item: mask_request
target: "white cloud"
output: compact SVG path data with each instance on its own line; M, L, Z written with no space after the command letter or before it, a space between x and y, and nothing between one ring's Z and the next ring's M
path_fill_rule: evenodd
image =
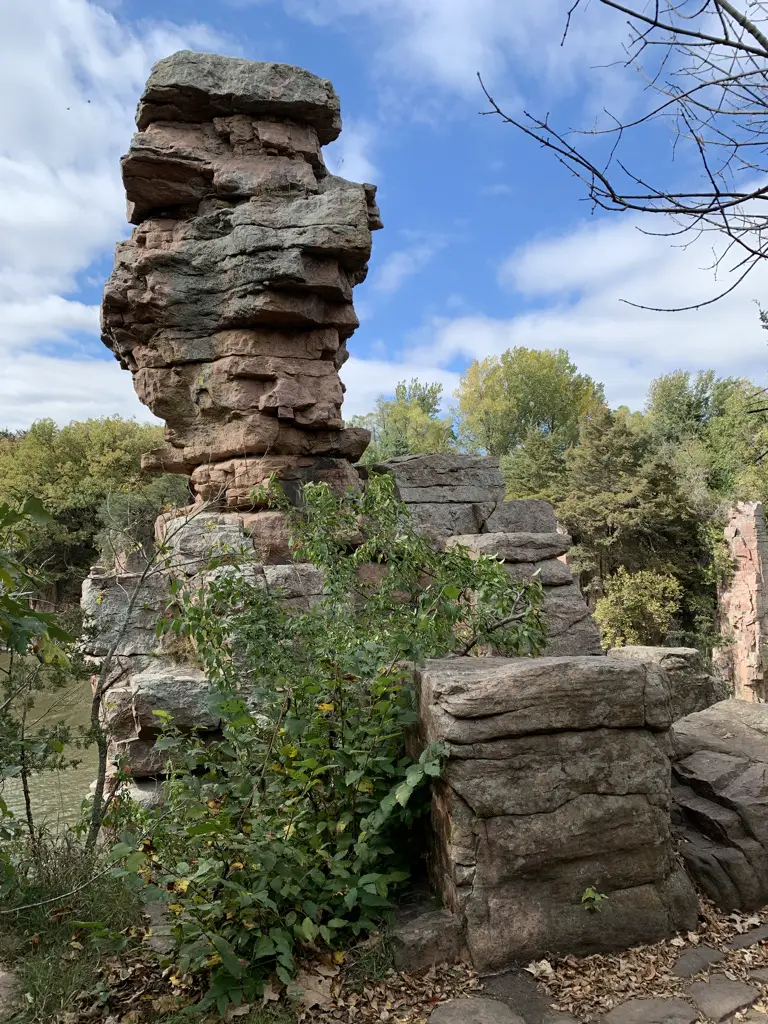
M19 352L11 355L4 360L0 384L1 426L11 429L24 429L37 419L51 418L60 424L105 415L121 415L127 418L132 417L144 422L159 422L139 401L131 387L130 376L113 360L54 358L35 353Z
M341 375L347 387L343 413L346 418L373 410L378 395L392 395L398 382L417 378L424 382L437 382L443 384L443 392L447 402L458 385L459 375L436 364L417 360L397 362L375 359L364 359L352 356L343 367Z
M614 68L599 67L622 56L616 44L626 36L625 18L597 4L585 5L574 15L566 47L560 45L571 0L538 0L534 3L517 3L506 0L283 0L288 12L321 25L341 19L366 18L376 26L365 40L371 47L379 74L394 76L400 90L404 80L420 80L471 96L479 96L476 72L481 72L488 83L497 83L518 73L534 75L540 86L559 91L571 88L578 69L591 68L591 77L598 87L610 78L614 103L619 101Z
M423 242L414 244L408 248L391 252L377 268L372 279L372 288L379 293L392 294L400 289L407 279L417 274L427 266L444 243L440 242Z
M713 237L704 237L686 249L671 247L668 239L641 235L626 219L602 222L555 238L531 243L514 253L500 269L500 280L512 290L537 301L539 308L505 319L479 314L434 320L419 332L419 348L409 350L409 358L423 364L441 366L457 359L480 359L516 346L567 349L582 371L605 383L609 402L641 409L650 379L678 368L713 368L721 375L746 375L764 384L768 365L767 336L760 326L755 302L768 295L768 266L760 266L734 294L697 311L662 313L635 308L623 300L655 307L681 307L705 300L725 290L734 278L723 269L716 279L711 269Z
M77 288L77 275L99 254L110 249L126 229L118 160L132 136L135 105L153 60L186 46L209 49L225 44L204 25L144 24L140 32L120 23L111 12L87 0L37 0L33 3L11 3L3 6L3 30L0 36L0 280L0 351L3 355L2 424L33 418L24 414L22 396L35 403L35 416L54 415L70 408L90 408L84 387L92 383L96 402L90 412L135 407L129 376L107 362L80 364L34 358L23 352L36 344L97 331L97 309L67 297ZM57 395L57 383L62 390L73 387L73 395Z
M330 171L349 180L366 183L378 182L381 174L371 159L374 146L375 129L372 123L364 121L345 121L340 139L324 148L324 160Z

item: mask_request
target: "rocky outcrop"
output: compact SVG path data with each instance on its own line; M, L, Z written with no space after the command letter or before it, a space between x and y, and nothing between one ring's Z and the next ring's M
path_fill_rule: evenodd
M703 890L717 905L726 910L761 908L768 900L768 705L738 700L727 700L676 722L672 730L675 830L680 841L680 850L691 875Z
M673 648L638 646L629 646L608 650L608 657L614 659L650 662L659 666L665 673L670 685L673 722L706 708L725 699L729 696L726 684L718 677L709 672L700 651L694 648Z
M146 467L191 475L193 488L201 500L231 508L254 507L253 491L272 474L279 479L327 479L337 487L360 486L348 463L360 457L369 440L366 430L344 430L341 415L343 388L337 372L347 358L346 343L358 324L352 303L352 288L366 277L372 230L381 226L373 186L352 183L327 173L320 148L340 133L339 99L328 81L291 66L181 51L155 64L136 113L138 130L122 163L129 218L136 226L130 238L120 244L102 302L102 339L132 376L138 396L166 425L166 447L145 457Z
M542 611L548 635L546 653L550 655L602 655L599 632L578 586L567 565L560 560L571 544L570 537L558 531L553 507L545 501L504 501L505 487L497 459L489 456L436 454L397 458L373 467L394 475L398 496L406 505L417 528L442 547L463 546L476 555L488 555L502 559L511 577L530 578L536 574L544 589Z
M671 717L671 697L666 674L652 663L585 657L531 659L467 658L428 663L417 675L420 692L420 743L444 742L448 759L433 792L430 866L434 885L445 904L460 920L475 968L482 972L498 971L517 961L554 952L589 953L653 941L697 923L697 901L690 882L675 858L670 829L670 762L665 752ZM609 897L601 912L589 912L581 898L589 886Z
M734 507L725 530L725 538L732 564L732 576L720 589L718 597L719 627L726 644L713 651L714 667L726 681L737 699L752 701L768 700L768 593L766 589L766 569L768 565L768 535L763 505L759 502L743 502Z

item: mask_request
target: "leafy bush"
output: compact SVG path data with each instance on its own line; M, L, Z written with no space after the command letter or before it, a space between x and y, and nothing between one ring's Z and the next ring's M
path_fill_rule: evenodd
M437 552L414 531L388 477L372 477L365 494L334 498L324 484L307 486L301 513L290 512L294 559L320 568L326 580L323 597L299 609L267 588L256 570L217 558L198 590L177 589L178 612L170 628L193 641L200 664L216 687L222 739L184 738L168 720L159 745L169 753L170 775L163 811L142 821L144 840L129 837L114 851L128 869L153 878L155 896L166 896L179 950L177 971L194 973L211 969L210 997L224 1008L229 1000L251 999L273 970L284 983L291 979L296 952L321 946L333 948L373 928L391 905L392 891L407 879L412 843L408 831L427 803L426 779L439 775L441 750L430 744L410 758L405 749L406 730L416 722L411 666L428 658L467 653L489 644L506 653L535 654L545 642L539 616L540 584L513 582L499 561L472 558L466 549Z
M635 644L657 646L669 643L675 621L680 611L683 590L679 582L671 575L650 570L643 570L633 573L628 572L626 568L620 567L607 583L606 594L597 601L594 614L601 629L603 644L606 648Z

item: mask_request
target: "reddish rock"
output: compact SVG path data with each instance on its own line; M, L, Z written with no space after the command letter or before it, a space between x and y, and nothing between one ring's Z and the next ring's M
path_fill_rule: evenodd
M755 702L768 699L768 646L768 597L766 593L765 572L768 565L768 534L763 506L761 502L744 502L735 506L725 530L725 536L733 566L732 578L720 590L718 602L720 631L729 642L713 651L713 665L732 688L734 698Z

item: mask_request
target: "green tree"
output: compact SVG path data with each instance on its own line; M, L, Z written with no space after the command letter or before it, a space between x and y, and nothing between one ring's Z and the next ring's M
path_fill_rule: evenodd
M565 487L555 499L558 518L575 540L571 561L581 574L581 582L593 604L605 595L619 570L632 574L647 571L672 577L680 584L682 596L674 631L679 641L710 643L716 596L716 561L710 520L692 503L685 489L680 486L676 469L660 456L649 433L630 428L625 417L604 409L584 421L579 442L568 454ZM649 635L644 642L656 642Z
M581 418L604 404L603 388L588 376L580 374L565 350L531 350L519 347L471 364L462 378L457 393L460 420L459 435L466 447L498 456L510 455L534 433L549 437L564 450L577 441Z
M163 428L114 417L72 423L60 429L52 420L39 420L27 431L0 444L0 500L19 503L32 494L39 497L52 518L46 525L34 525L28 532L27 561L42 569L52 588L54 600L76 599L82 579L98 555L96 537L105 524L99 520L99 512L109 495L140 489L154 478L141 472L141 455L159 444ZM181 478L169 478L164 488L168 501L184 500L185 484Z
M393 457L414 454L445 452L454 450L456 442L451 417L439 417L442 394L442 385L438 383L425 384L414 378L408 384L404 381L397 384L394 399L387 399L381 396L377 399L375 411L366 415L352 417L349 425L363 427L371 431L372 438L369 447L361 460L363 464L370 465Z

